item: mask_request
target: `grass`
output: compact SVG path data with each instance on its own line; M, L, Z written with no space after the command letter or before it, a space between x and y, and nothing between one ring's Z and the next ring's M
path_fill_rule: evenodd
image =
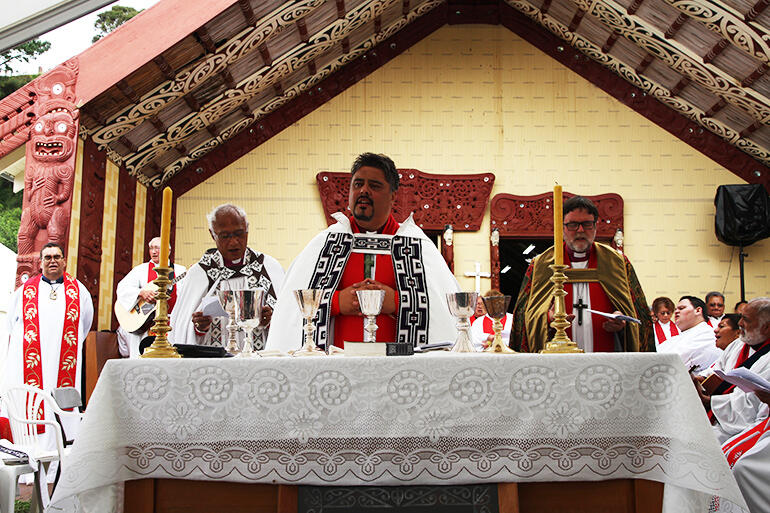
M15 503L14 509L14 513L29 513L30 507L30 502L28 501L24 501L16 500Z

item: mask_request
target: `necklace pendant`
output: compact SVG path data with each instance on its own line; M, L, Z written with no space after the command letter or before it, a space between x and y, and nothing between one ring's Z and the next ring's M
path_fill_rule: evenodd
M55 301L57 298L57 291L52 289L49 295L49 297L50 299Z

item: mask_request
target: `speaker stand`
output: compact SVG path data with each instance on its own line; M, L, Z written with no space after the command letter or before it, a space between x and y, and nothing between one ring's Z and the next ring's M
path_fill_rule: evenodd
M743 252L744 247L741 245L739 248L739 259L740 281L740 295L741 301L745 301L745 292L744 271L744 257L749 255Z

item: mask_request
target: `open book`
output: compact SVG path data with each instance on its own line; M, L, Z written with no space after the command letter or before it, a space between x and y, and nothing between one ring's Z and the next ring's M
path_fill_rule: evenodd
M638 324L642 324L640 320L626 315L618 314L607 313L591 309L586 309L588 312L596 314L607 318L621 320Z
M755 392L760 390L770 392L770 382L749 369L740 367L727 372L715 369L714 374L725 381L733 384L745 392Z

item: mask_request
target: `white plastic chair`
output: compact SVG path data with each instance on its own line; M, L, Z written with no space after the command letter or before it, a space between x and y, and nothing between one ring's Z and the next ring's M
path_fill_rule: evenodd
M14 385L6 388L0 392L3 408L8 416L14 444L29 455L30 459L38 462L38 468L35 474L35 486L36 496L43 508L48 505L49 499L46 478L47 469L53 461L58 461L61 472L62 461L69 448L65 448L62 432L59 424L56 420L56 414L62 419L69 417L82 418L83 414L73 411L64 411L58 406L49 393L38 388L27 385ZM56 443L55 448L51 449L46 447L44 434L38 434L37 429L41 424L53 433ZM44 404L45 419L40 418L40 404Z
M0 461L0 513L14 513L14 507L18 480L21 475L34 472L34 469L28 464L12 464L7 465Z

